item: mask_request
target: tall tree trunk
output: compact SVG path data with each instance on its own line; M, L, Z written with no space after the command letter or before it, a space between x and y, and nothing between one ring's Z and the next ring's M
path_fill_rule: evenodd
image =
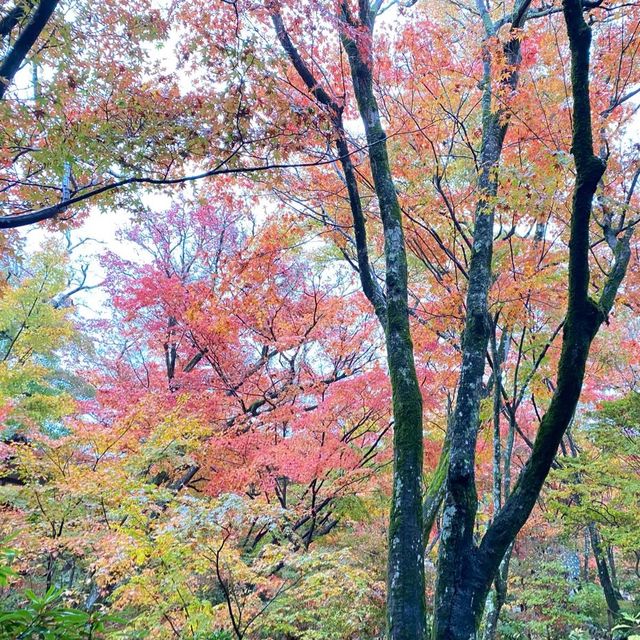
M589 533L586 527L584 531L583 552L583 559L581 573L581 577L582 581L586 583L590 581L589 570L590 546Z
M466 302L466 319L462 343L463 360L450 438L450 451L435 597L434 640L465 639L474 638L484 607L488 585L478 600L479 590L473 560L474 545L473 536L477 507L477 496L475 482L475 446L479 424L479 412L486 355L491 329L488 313L488 295L492 277L491 268L493 245L494 203L498 188L497 170L508 125L502 108L495 109L492 103L493 90L490 52L486 50L484 56L483 135L480 156L480 171L477 185L480 196L476 207L474 233ZM503 82L505 88L513 90L517 87L520 56L520 39L514 36L504 46L505 57L512 71ZM525 0L514 9L512 28L519 29L526 17L529 1ZM495 37L495 29L483 3L478 2L488 37Z
M616 565L614 549L612 545L607 545L606 550L606 556L610 572L611 580L616 597L618 600L622 600L618 579Z
M533 509L563 436L569 425L579 399L591 342L611 308L629 261L629 234L620 240L615 247L613 264L597 304L589 296L589 228L593 197L605 168L604 162L594 154L589 89L589 62L591 31L584 19L582 0L563 0L563 12L568 32L571 55L571 80L574 110L573 117L572 148L576 169L570 229L568 293L568 305L556 385L548 410L543 417L530 455L511 494L487 530L479 546L474 545L472 534L476 512L474 461L477 427L477 399L482 373L479 364L479 344L484 336L479 320L473 317L468 320L464 340L465 355L451 443L451 456L436 595L434 640L475 640L486 597L504 556ZM470 281L468 313L486 308L486 300L476 302ZM484 283L486 276L486 263L482 263L477 278Z
M426 631L422 481L423 449L422 416L422 398L416 374L409 322L407 260L400 208L389 163L386 139L373 89L373 60L370 53L372 47L364 47L345 35L341 40L348 56L358 108L364 125L369 151L369 160L383 227L385 260L385 294L380 291L370 269L366 241L366 229L355 173L350 158L342 121L342 107L333 99L331 91L322 87L296 49L284 27L281 15L275 12L272 17L280 43L306 86L319 103L327 107L337 135L336 146L346 185L353 219L359 271L363 291L371 303L385 331L388 364L392 393L392 405L394 421L394 455L393 490L389 529L388 584L388 629L391 640L424 640ZM358 20L351 15L348 5L342 4L343 20L353 26L365 27L361 37L372 39L375 14L366 2L360 2Z
M493 395L493 511L494 515L500 510L502 503L502 491L504 482L502 445L500 427L500 420L502 411L502 368L506 358L506 353L509 336L507 332L503 331L499 344L496 335L498 326L496 318L493 324L491 336L491 354L493 362L493 378L494 382ZM511 548L503 560L494 582L494 589L490 592L487 602L489 606L486 617L483 638L487 640L493 640L496 636L498 623L501 610L506 601L507 593L507 583ZM513 442L505 453L509 457L505 460L510 468L510 455Z
M422 640L426 634L422 484L423 446L422 417L422 398L416 374L409 322L406 251L399 203L389 164L386 138L373 88L373 63L371 43L359 43L344 35L342 41L348 57L357 105L364 127L369 150L369 160L383 226L386 274L387 326L386 335L387 357L391 382L394 423L394 451L393 492L388 534L387 599L388 637L392 640ZM359 24L366 29L364 37L372 39L375 14L371 12L367 2L360 2ZM342 3L343 19L352 26L357 24L347 5Z
M447 436L444 441L443 447L438 464L434 472L430 483L425 492L423 507L423 520L424 538L425 544L427 544L445 495L446 485L446 480L449 458L449 441Z

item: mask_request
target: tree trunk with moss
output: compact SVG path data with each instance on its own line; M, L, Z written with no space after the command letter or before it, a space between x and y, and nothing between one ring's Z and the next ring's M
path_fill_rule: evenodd
M595 524L592 521L587 527L596 564L599 579L605 598L607 605L609 625L611 626L620 613L620 605L618 601L607 562L600 535Z
M486 590L481 603L477 601L477 577L473 575L470 559L474 544L473 537L477 504L475 481L475 444L477 437L485 360L491 332L491 325L488 312L488 295L492 277L493 234L495 203L498 187L497 170L508 125L501 109L495 109L492 100L493 96L491 58L487 49L484 60L483 133L478 181L479 199L476 209L472 252L466 301L466 319L462 343L463 358L455 410L449 434L450 442L449 460L436 585L434 635L435 639L474 637L487 595ZM504 46L505 57L513 71L503 82L504 87L514 91L517 86L520 57L520 40L514 36ZM514 9L512 29L518 29L525 17L530 2L526 0ZM489 16L484 14L487 38L496 36Z
M369 160L383 226L385 255L387 319L386 334L387 358L391 382L394 423L394 455L393 492L388 534L387 601L388 633L390 640L422 640L426 635L422 485L423 444L422 421L422 398L416 374L409 321L407 278L407 260L400 208L390 168L386 140L373 88L373 61L370 46L364 46L345 36L342 41L348 57L357 105L364 127L369 150ZM375 14L369 9L367 3L361 3L358 19L352 16L347 5L342 3L343 19L352 26L358 24L365 27L365 37L372 38Z
M589 63L591 31L584 19L582 0L563 0L563 12L568 32L571 54L571 82L574 102L572 148L576 169L570 229L568 292L568 305L556 386L548 409L542 419L531 453L512 492L486 532L479 545L474 544L472 534L477 509L473 468L477 419L472 406L473 393L458 396L459 406L451 445L450 486L445 509L447 533L441 548L441 564L438 576L434 640L475 640L487 595L505 554L532 511L578 402L591 343L612 305L629 260L629 235L620 240L615 251L613 264L598 303L589 298L589 228L593 197L605 168L604 162L594 154L589 91ZM465 334L472 348L478 345Z
M492 326L491 343L491 355L493 363L493 483L493 514L498 513L502 505L503 477L502 469L503 457L500 427L500 419L502 407L502 367L506 360L509 335L507 331L503 331L498 344L497 337L497 316ZM484 640L495 640L501 610L506 601L509 566L512 546L505 555L494 581L494 589L490 592L487 602L487 611L483 636ZM511 463L511 447L505 451L505 470ZM504 492L506 498L509 492Z
M389 163L386 139L373 89L373 58L353 40L344 36L342 43L348 55L357 104L364 126L369 149L369 160L383 227L385 258L385 293L381 291L374 277L369 263L365 223L355 172L350 157L342 120L342 107L318 81L295 47L283 23L282 16L276 12L271 16L278 38L289 59L314 98L329 111L336 136L336 148L348 193L353 222L359 275L364 293L370 301L385 332L394 422L394 479L389 531L388 594L388 617L389 637L395 640L424 640L426 631L424 584L424 560L422 484L423 438L422 429L422 399L415 368L409 321L406 250L400 208ZM363 37L372 38L375 14L366 3L361 3L358 18L352 16L346 4L342 5L343 19L347 24L365 26Z

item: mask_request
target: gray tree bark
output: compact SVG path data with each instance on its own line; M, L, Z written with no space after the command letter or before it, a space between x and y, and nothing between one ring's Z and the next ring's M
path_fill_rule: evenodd
M391 386L394 423L394 460L392 504L389 525L389 549L387 575L388 595L387 609L389 638L393 640L424 640L426 632L422 479L423 449L422 416L422 398L416 374L409 322L407 260L400 208L389 162L385 132L383 128L373 87L373 59L351 38L344 36L342 42L349 61L356 100L365 131L369 152L369 160L383 228L385 260L385 293L380 291L369 264L365 222L354 169L352 165L342 122L342 110L329 91L320 85L294 46L284 27L281 16L276 13L272 17L281 45L310 92L318 102L328 108L337 135L336 146L348 191L353 221L359 271L362 287L384 329ZM372 38L375 15L366 2L360 2L358 18L352 15L346 3L342 4L342 18L347 24L365 27L363 37Z
M386 335L387 357L391 382L394 423L394 454L393 491L388 536L389 545L387 573L387 616L388 636L390 640L422 640L426 634L422 484L423 446L422 419L422 398L416 374L409 322L407 268L406 252L401 212L390 168L386 140L373 87L373 60L371 46L361 46L349 37L343 36L342 41L348 57L357 105L364 127L369 150L369 160L383 226L386 275L387 324ZM375 15L366 1L360 1L357 21L351 14L347 3L342 4L343 19L351 26L365 27L365 38L372 39Z

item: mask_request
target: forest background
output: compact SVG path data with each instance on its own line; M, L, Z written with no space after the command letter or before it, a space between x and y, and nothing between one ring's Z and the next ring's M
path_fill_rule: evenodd
M635 2L407 2L81 2L3 2L0 21L1 196L0 379L1 638L155 638L328 640L624 638L640 634L640 438L638 315L639 258L635 227L640 220L638 126L640 9Z

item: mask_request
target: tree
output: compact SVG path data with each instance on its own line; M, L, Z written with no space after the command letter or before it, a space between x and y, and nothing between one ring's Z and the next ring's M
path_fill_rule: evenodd
M584 20L582 2L563 2L563 12L567 28L571 53L571 82L574 105L572 140L572 153L577 167L571 214L571 235L569 255L568 305L556 386L548 409L542 420L528 461L524 467L513 491L477 546L473 539L473 526L477 509L473 464L478 417L466 413L469 407L477 409L479 399L470 394L483 374L479 364L466 389L462 375L457 405L466 409L457 410L452 429L451 448L444 516L446 520L441 547L434 635L436 639L471 638L475 636L488 591L505 553L532 510L578 402L591 342L613 306L614 299L629 262L629 232L614 243L615 259L597 304L589 296L589 226L594 195L605 170L605 161L594 154L589 87L589 61L591 42L591 29ZM486 318L482 308L477 326L466 324L464 344L471 343L466 349L469 358L480 353L483 361L487 343ZM473 564L463 565L463 558L473 557ZM481 303L485 304L486 296L483 292Z
M550 428L543 421L540 433L549 432L533 443L535 472L518 484L488 533L482 550L487 552L488 565L481 568L482 577L464 575L469 565L462 560L473 554L474 545L473 536L476 511L474 476L475 446L489 332L487 305L492 276L491 270L494 224L498 183L497 170L511 114L508 106L494 106L494 92L502 100L518 87L521 29L529 17L529 2L516 6L510 15L495 22L485 9L483 17L486 41L484 49L485 73L483 84L485 90L482 145L479 157L478 199L470 260L467 273L469 283L466 295L466 323L464 331L462 372L450 437L444 534L440 546L439 588L436 598L436 636L458 633L462 637L469 637L478 625L487 591L497 569L492 563L498 558L498 564L525 520L518 520L532 509L553 455L549 458L550 447L555 452L553 441L567 427L561 425L567 416L557 416L561 424ZM286 32L281 15L276 13L274 21L280 42L303 83L321 107L326 108L340 141L342 105L331 97L340 93L330 85L326 86L315 78L310 65L317 65L313 56L310 63L306 63ZM614 293L627 266L629 235L619 241L614 237L611 246L618 253L601 302L604 311L594 316L594 328L611 309ZM367 135L369 123L375 122L371 93L363 96L357 45L349 49L349 37L341 35L350 64L354 93ZM342 29L350 34L371 24L369 9L360 5L359 23L349 22L347 9L342 8ZM566 352L593 339L592 328L582 327L571 343L572 330L564 323ZM582 315L592 307L584 301L575 304L574 288L588 281L569 285L569 318ZM375 309L375 293L366 276L372 269L362 267L366 249L361 242L358 248L358 273L364 273L363 289L371 291L369 298ZM582 231L588 238L589 215L584 219L583 189L580 175L575 217L582 215ZM348 168L342 167L356 226L360 211L353 204L356 192L348 177ZM384 195L377 189L375 159L370 155L372 173L384 227ZM507 23L511 29L504 44L496 51L493 42L499 29ZM514 521L501 535L509 541L504 547L493 538L506 519ZM451 591L468 602L475 602L474 611L467 611L451 595ZM394 590L390 588L390 631L392 638L396 632L393 627ZM369 52L373 47L367 39L372 37L371 27L358 46ZM576 240L572 240L571 270L576 279ZM379 140L368 135L369 152L374 156ZM411 631L397 631L418 637L422 632L415 625ZM591 162L579 159L579 171L588 173L584 166ZM587 260L588 242L582 246L582 262ZM498 70L492 70L490 59L496 57ZM530 481L524 500L520 489ZM578 399L575 392L571 410L572 414ZM562 398L567 389L561 389L556 396ZM557 399L551 403L551 420ZM370 74L373 62L371 58L367 65ZM591 189L594 193L600 175ZM454 609L460 617L452 619ZM560 364L561 371L569 355ZM588 96L580 95L590 105ZM530 17L539 17L536 10ZM537 466L542 457L542 467Z
M56 307L55 300L67 289L67 268L64 254L52 246L41 252L33 255L29 261L21 264L7 263L4 270L4 284L0 301L0 346L2 353L0 365L0 400L5 428L4 437L9 438L17 434L22 435L35 424L47 424L54 429L59 422L73 407L72 392L80 385L64 371L65 351L73 347L76 334L68 308Z
M348 282L322 277L319 267L312 282L302 281L312 262L295 224L258 223L243 203L228 193L219 206L183 204L153 218L142 218L126 235L141 262L106 255L107 284L113 295L113 340L96 340L96 367L88 357L77 365L96 391L93 397L78 399L79 409L64 418L64 427L54 434L42 433L41 424L32 424L28 440L10 445L11 465L21 482L2 493L8 523L27 532L21 543L28 559L26 577L79 594L88 610L99 608L106 599L123 614L130 633L204 633L223 627L236 637L247 637L268 614L271 627L309 624L306 618L291 620L273 605L284 595L338 603L337 589L317 590L318 571L333 575L349 561L367 621L380 617L380 585L368 585L358 561L329 547L315 551L348 515L359 494L384 481L375 477L387 462L384 444L389 430L387 385L375 361L376 343L363 344L371 322L360 295L348 292ZM337 628L363 628L349 622L346 609L330 623ZM104 335L109 323L100 320L96 328ZM345 309L339 303L349 294L353 304Z
M115 202L131 204L132 187L179 185L214 176L249 173L289 165L258 160L272 153L279 135L272 125L263 130L254 126L253 138L245 139L248 120L242 112L242 99L227 99L222 88L182 91L178 71L167 72L151 52L168 45L173 34L171 27L176 6L169 4L159 8L149 1L143 8L137 3L62 3L43 0L37 3L19 2L5 14L0 27L0 34L6 50L1 66L0 103L3 125L0 135L4 214L0 219L1 229L12 229L52 219L64 228L71 219L80 220L87 210L73 207L82 203L110 206ZM34 70L29 95L11 85L17 73L29 63ZM227 101L229 119L220 120L210 104L223 104ZM186 170L197 162L200 172L191 175ZM233 76L234 70L226 69L219 79L224 85L226 73ZM251 152L242 157L250 143Z
M575 435L570 438L569 459L553 472L554 490L551 495L555 506L569 531L583 530L590 544L602 590L607 603L610 627L621 614L621 597L617 574L614 547L622 554L634 555L638 545L634 510L628 507L637 495L636 446L632 436L637 420L637 393L633 392L627 396L615 401L607 401L589 417L581 430L579 444L574 441Z
M222 173L245 174L232 188L197 192L201 204L187 214L178 208L159 223L134 197L129 205L141 219L133 240L151 256L152 266L110 258L111 288L125 343L111 347L93 414L108 432L118 424L146 441L132 465L155 486L173 492L234 490L271 500L296 513L291 539L304 548L339 525L333 508L352 485L369 478L386 433L384 368L376 365L378 338L384 337L394 419L394 478L389 531L388 624L391 638L425 638L424 545L440 545L435 610L436 638L476 637L491 582L496 582L497 608L487 627L490 638L505 596L510 549L535 504L578 403L592 341L608 316L630 259L638 176L637 151L624 143L638 79L635 69L637 15L634 8L566 2L563 9L518 1L513 7L441 3L432 11L416 3L301 3L181 3L144 21L127 5L125 22L148 43L166 44L177 33L180 72L191 71L198 80L186 91L173 72L165 77L138 42L132 50L109 49L104 65L97 66L93 50L71 48L71 58L82 66L89 97L63 93L64 75L44 76L59 101L46 112L47 130L31 135L26 158L6 154L11 174L7 198L17 214L6 225L48 218L77 203L109 193L102 204L121 203L141 185L179 183ZM249 194L265 197L281 218L262 227L252 215L235 216L241 200L257 206ZM289 235L299 244L313 236L330 266L288 253ZM590 28L581 16L589 11L596 37L615 46L594 48L593 92L589 87ZM71 114L78 129L70 141L56 119ZM344 295L354 273L367 300ZM569 50L558 30L561 11L568 26ZM26 168L44 177L35 187L23 179ZM27 117L13 126L8 139L22 137ZM99 25L113 16L109 5L99 8ZM591 110L601 138L594 150ZM527 458L518 482L512 482L522 458ZM423 492L425 457L431 483ZM46 138L51 153L34 153ZM434 444L444 444L436 467ZM488 450L482 427L491 424ZM478 489L492 495L479 504ZM571 79L564 67L571 52ZM304 272L323 275L305 282ZM200 174L181 173L195 164Z
M373 277L368 255L366 231L356 177L349 155L342 118L343 108L330 94L336 94L332 87L328 91L322 87L298 52L284 26L281 13L277 10L271 15L279 41L308 90L329 113L336 137L336 150L339 157L348 191L354 228L361 284L381 323L386 337L387 359L393 399L394 433L394 488L389 526L388 589L387 613L389 637L394 639L426 637L425 621L422 504L422 398L416 373L409 323L406 252L401 213L388 157L386 138L373 89L373 31L378 9L360 2L357 15L353 15L347 3L343 2L340 7L342 26L341 43L347 53L355 97L369 148L369 162L383 227L385 264L385 290L383 295Z
M41 0L36 3L16 3L3 17L0 23L0 36L6 41L10 40L13 31L17 29L18 33L13 41L8 44L5 54L0 65L0 101L4 98L6 92L26 58L50 20L58 4L58 0Z

